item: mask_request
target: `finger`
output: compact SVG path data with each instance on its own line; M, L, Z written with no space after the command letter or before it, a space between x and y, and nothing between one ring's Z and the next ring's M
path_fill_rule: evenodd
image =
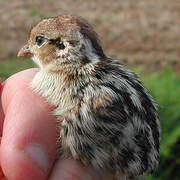
M36 73L37 73L38 69L39 68L30 68L32 69L28 69L15 74L7 79L3 84L2 95L2 106L5 113L6 111L6 110L14 95L19 89L25 89L23 88L28 87L30 82Z
M113 176L108 172L99 172L95 170L91 167L87 167L83 166L80 162L70 159L59 159L56 163L50 176L49 180L68 180L66 179L75 180L113 180Z
M53 163L56 151L56 143L55 122L50 112L51 110L45 102L32 92L30 88L26 87L25 88L18 90L12 98L11 101L6 110L6 115L3 128L3 134L1 144L0 155L2 168L4 173L8 180L14 180L19 179L28 180L35 179L42 180L47 178L50 169Z
M32 69L28 69L15 74L10 77L9 77L3 84L1 80L0 83L0 136L2 136L2 132L5 113L8 106L11 101L12 98L16 92L20 89L27 87L34 76L37 73L38 69L39 68L30 68Z

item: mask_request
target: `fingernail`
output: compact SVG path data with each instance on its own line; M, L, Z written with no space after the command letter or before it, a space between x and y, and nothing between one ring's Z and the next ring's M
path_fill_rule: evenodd
M43 147L42 146L42 145L34 143L32 143L27 145L26 145L24 149L25 153L35 162L41 167L39 168L41 168L46 171L48 170L48 156L46 152L45 152Z

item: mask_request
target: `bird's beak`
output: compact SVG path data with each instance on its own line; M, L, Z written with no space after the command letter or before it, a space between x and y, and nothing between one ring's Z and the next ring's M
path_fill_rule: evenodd
M33 55L30 50L29 47L29 46L27 43L25 46L20 49L17 55L19 57L32 57Z

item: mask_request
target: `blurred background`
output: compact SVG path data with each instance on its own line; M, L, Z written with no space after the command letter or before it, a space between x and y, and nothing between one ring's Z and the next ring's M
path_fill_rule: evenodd
M33 67L32 62L28 59L17 59L16 55L18 51L27 41L30 28L44 17L56 16L60 14L76 14L81 16L88 20L93 26L95 30L99 35L105 52L108 55L118 59L138 74L153 96L159 102L159 114L162 127L161 162L158 170L151 176L146 179L151 180L176 180L180 179L180 1L178 0L90 0L68 0L64 1L58 0L33 0L29 1L21 0L0 0L0 76L3 80L7 79L10 75L27 68Z

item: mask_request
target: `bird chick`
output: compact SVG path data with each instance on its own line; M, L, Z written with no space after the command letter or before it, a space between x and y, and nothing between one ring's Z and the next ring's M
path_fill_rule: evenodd
M67 157L73 158L80 161L85 165L91 165L97 169L108 170L115 174L117 179L121 179L123 174L126 178L133 177L137 178L153 172L157 168L159 161L160 131L160 126L157 113L157 104L135 74L122 65L119 60L113 59L105 55L97 35L89 24L82 18L70 15L61 16L44 19L34 26L30 32L28 44L23 47L19 52L18 56L30 56L35 63L41 68L35 76L30 85L33 90L40 95L56 109L52 112L56 117L58 125L58 138L57 140L59 147L58 151Z

